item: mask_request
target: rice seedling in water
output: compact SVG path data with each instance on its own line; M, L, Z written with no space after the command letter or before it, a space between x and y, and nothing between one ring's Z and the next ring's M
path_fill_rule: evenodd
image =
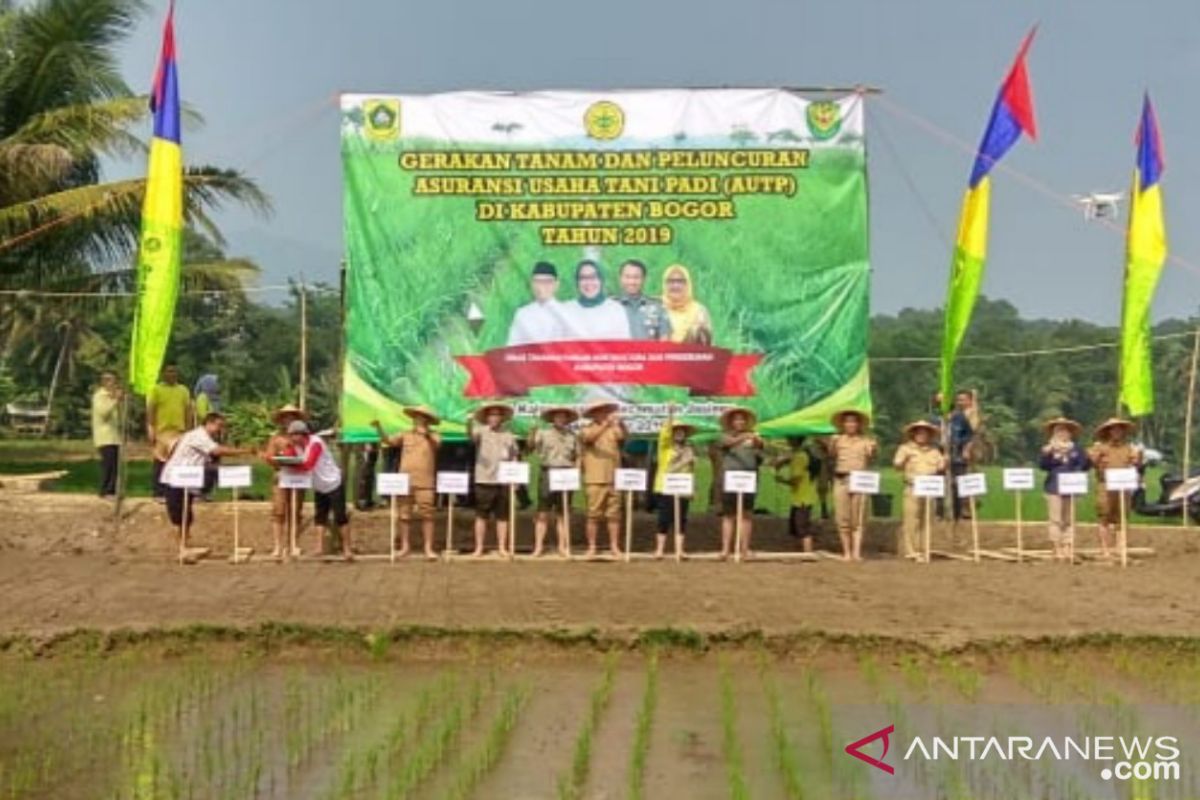
M609 656L599 685L594 688L590 700L589 711L576 737L570 771L559 776L557 787L557 792L559 800L576 800L581 797L590 772L592 739L602 716L609 705L615 680L616 653Z
M642 702L636 718L634 739L628 776L629 784L628 788L630 800L640 800L644 795L644 780L654 716L657 703L657 680L658 664L657 653L652 652L647 659L646 678Z
M472 683L465 697L459 697L415 746L401 768L397 777L389 787L386 796L391 800L409 797L434 771L446 758L461 738L464 726L474 720L482 707L483 691L482 681L477 677Z
M500 707L488 730L487 736L475 752L461 763L453 784L444 794L444 800L466 800L498 762L518 721L521 710L528 696L528 689L522 686L510 688L505 694Z
M769 710L772 742L775 761L788 800L803 800L804 796L795 746L787 732L779 693L773 678L768 671L764 669L761 676Z
M720 687L722 711L723 750L730 796L734 800L747 800L749 796L742 760L742 750L737 731L736 697L731 673L727 664L721 664Z

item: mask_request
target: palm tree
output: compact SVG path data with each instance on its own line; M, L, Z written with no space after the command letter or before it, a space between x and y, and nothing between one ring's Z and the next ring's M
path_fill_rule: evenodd
M10 0L0 0L0 287L41 288L126 263L136 248L144 179L101 183L100 158L142 156L147 147L132 129L147 122L147 98L134 96L119 74L113 48L130 31L145 7L140 0L42 0L18 7ZM239 202L266 213L270 203L253 182L236 172L209 167L190 168L185 175L185 221L221 241L209 214L227 200ZM185 121L197 125L199 116L188 110Z

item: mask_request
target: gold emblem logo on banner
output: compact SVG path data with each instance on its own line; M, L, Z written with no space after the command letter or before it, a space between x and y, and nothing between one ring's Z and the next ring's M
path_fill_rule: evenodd
M585 128L589 137L599 140L613 140L620 136L624 128L625 116L623 110L616 104L610 101L598 101L589 106L584 116Z
M392 140L400 137L400 101L396 99L372 99L363 102L364 129L369 138L382 141Z

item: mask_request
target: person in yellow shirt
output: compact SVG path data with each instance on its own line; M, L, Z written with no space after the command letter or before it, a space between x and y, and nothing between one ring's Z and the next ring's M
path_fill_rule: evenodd
M903 473L905 486L903 501L902 529L905 558L923 560L924 555L918 544L918 534L922 511L929 501L915 496L912 488L914 477L938 475L946 470L946 458L934 441L940 432L938 427L930 422L922 420L911 423L905 427L903 433L904 441L897 450L893 462L894 467Z
M799 539L804 552L809 553L813 552L813 532L812 513L819 501L817 482L822 462L809 451L805 436L789 437L788 442L791 451L773 460L776 481L789 487L790 500L789 533Z
M674 417L674 406L671 406L668 417L660 430L657 451L657 461L659 468L655 475L654 490L657 496L657 524L655 559L662 560L668 533L676 529L675 510L675 497L664 495L666 474L692 474L695 468L696 452L689 440L696 430L695 426L685 423L676 423ZM685 556L683 547L684 537L686 533L689 497L678 497L679 508L678 533L674 541L676 557L681 559Z
M120 404L124 394L113 372L103 372L100 378L101 386L93 393L91 408L93 441L101 460L100 498L116 496L120 445L121 441L121 423Z
M153 449L154 464L152 476L154 497L165 500L165 488L161 482L163 467L170 457L172 449L183 433L191 429L194 417L190 393L186 386L179 383L179 371L175 365L167 365L162 372L162 381L152 388L147 398L146 418L148 440Z

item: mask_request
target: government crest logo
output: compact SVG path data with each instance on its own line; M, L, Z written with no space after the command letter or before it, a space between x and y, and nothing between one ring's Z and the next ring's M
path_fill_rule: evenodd
M589 106L584 116L585 128L589 137L599 140L606 141L618 138L624 130L624 111L615 103L608 101L599 101Z
M369 138L380 141L394 140L400 136L400 101L395 99L374 99L363 102L364 129Z
M809 104L806 114L807 124L811 135L816 139L822 141L830 139L837 135L840 130L842 122L840 105L832 101L817 101Z

